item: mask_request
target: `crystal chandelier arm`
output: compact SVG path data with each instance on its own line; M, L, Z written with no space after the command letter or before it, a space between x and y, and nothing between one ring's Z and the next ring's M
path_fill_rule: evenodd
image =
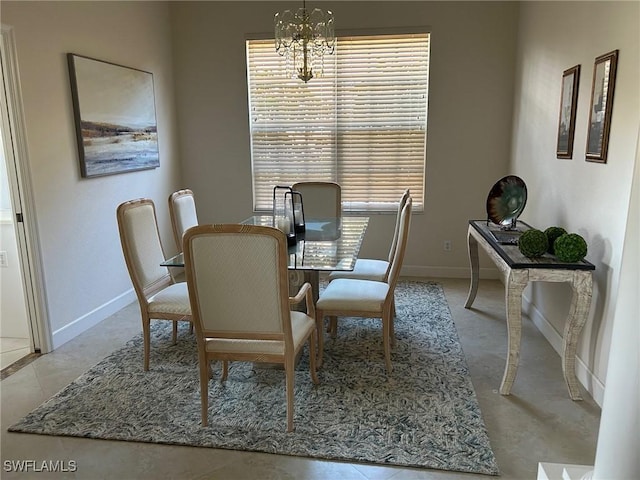
M306 1L302 0L304 5L293 14L290 10L285 10L282 14L276 13L274 17L275 43L276 52L287 59L287 69L291 66L292 70L289 75L293 78L298 78L306 82L322 73L323 58L324 54L333 54L335 45L334 24L333 14L330 10L325 14L321 9L314 9L309 16L306 9ZM314 75L314 64L319 66Z

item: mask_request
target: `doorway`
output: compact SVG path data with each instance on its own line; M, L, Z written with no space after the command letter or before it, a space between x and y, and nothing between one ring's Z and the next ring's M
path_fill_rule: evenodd
M19 258L18 242L16 237L15 214L10 193L10 184L9 180L5 138L6 138L4 121L1 123L0 154L2 158L0 165L0 369L4 369L32 352L32 345L24 291L24 283ZM3 100L3 109L6 104Z
M26 135L13 30L10 26L0 25L0 54L1 76L0 81L0 179L0 359L1 363L0 378L4 378L42 353L50 352L51 340L45 313L44 286L38 244L34 204L31 192L30 176L27 167Z

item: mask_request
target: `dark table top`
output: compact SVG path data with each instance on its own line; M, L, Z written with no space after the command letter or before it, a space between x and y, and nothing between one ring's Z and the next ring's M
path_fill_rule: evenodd
M538 258L528 258L521 253L516 243L505 243L516 238L523 232L532 228L534 228L524 222L517 220L516 231L505 230L500 226L486 220L470 220L468 224L480 234L512 269L527 269L531 268L550 269L583 270L595 270L595 266L588 261L584 260L577 262L564 262L560 260L554 255L547 253ZM504 243L499 242L498 239L504 240Z

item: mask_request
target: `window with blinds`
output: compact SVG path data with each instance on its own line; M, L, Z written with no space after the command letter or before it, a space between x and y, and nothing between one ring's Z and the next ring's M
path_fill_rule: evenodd
M349 211L395 211L402 192L407 188L411 189L415 210L423 209L429 63L429 33L412 34L337 37L335 55L325 56L322 77L314 78L307 83L286 76L285 59L275 52L273 40L247 40L247 53L254 210L271 210L273 185L289 185L301 181L334 181L342 186L343 209Z

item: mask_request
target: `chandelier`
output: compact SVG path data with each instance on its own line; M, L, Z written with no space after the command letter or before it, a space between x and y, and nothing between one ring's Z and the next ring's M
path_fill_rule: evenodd
M314 9L309 15L303 0L303 6L293 13L289 10L274 15L275 38L275 47L277 52L286 59L286 69L290 78L298 78L306 82L315 77L323 76L324 54L333 54L335 45L334 20L332 11L323 12L319 9Z

